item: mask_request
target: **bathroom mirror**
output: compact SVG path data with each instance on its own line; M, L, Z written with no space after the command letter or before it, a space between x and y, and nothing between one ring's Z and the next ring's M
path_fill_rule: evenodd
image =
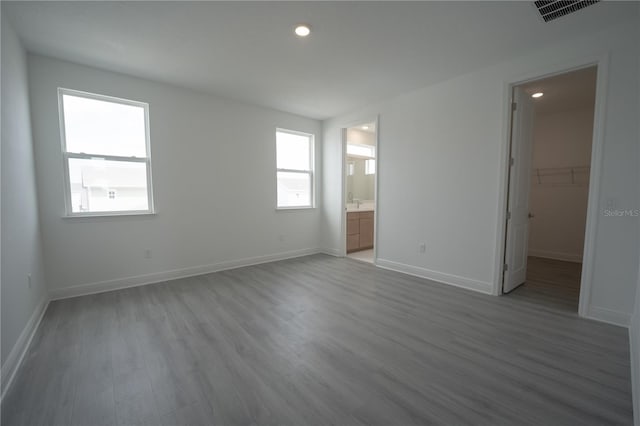
M374 191L376 167L375 147L371 145L347 143L346 171L346 200L347 204L373 202L375 194Z

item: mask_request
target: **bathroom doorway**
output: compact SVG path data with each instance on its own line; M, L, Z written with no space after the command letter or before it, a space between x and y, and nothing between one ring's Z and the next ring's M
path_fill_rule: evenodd
M376 199L377 177L377 120L370 120L343 129L343 155L344 209L343 222L345 255L355 260L371 263L375 263L376 253Z

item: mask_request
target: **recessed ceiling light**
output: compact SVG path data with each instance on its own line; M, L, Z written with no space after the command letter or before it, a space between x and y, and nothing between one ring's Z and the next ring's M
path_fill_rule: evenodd
M364 130L368 130L369 128L369 126L365 125L363 125L362 128Z
M309 35L311 30L310 31L310 27L307 25L300 25L296 26L294 31L296 35L300 36L301 37L305 37Z
M537 92L533 94L530 96L533 98L539 98L543 96L543 92Z

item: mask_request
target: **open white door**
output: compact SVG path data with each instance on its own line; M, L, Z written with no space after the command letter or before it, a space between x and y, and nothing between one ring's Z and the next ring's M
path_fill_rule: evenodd
M529 204L532 158L532 140L534 113L532 100L520 87L514 87L513 92L514 109L512 113L511 144L511 153L509 177L508 210L507 217L505 258L503 288L503 293L507 293L525 282L526 278L528 244L529 230Z

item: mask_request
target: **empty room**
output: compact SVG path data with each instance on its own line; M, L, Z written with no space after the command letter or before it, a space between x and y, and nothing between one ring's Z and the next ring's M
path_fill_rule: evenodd
M640 1L548 1L487 2L246 1L1 1L1 280L0 285L1 425L640 425Z

